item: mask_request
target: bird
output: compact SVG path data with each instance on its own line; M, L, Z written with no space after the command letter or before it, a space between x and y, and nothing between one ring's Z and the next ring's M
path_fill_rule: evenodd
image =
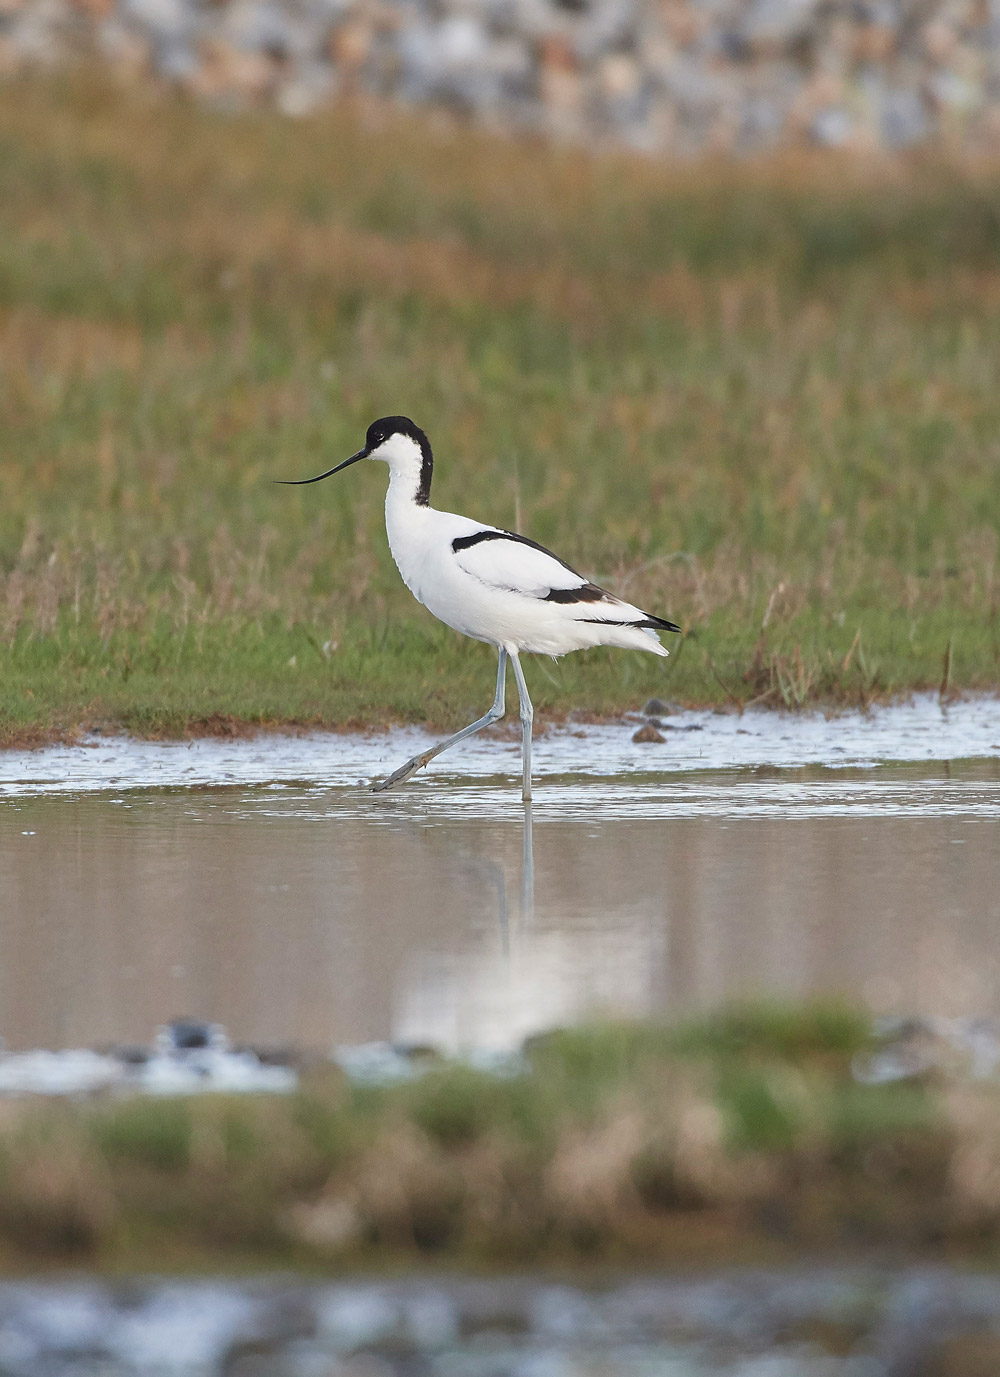
M483 716L441 742L410 759L371 789L378 793L402 783L438 755L505 716L506 673L509 662L517 685L522 733L522 799L531 802L531 751L533 710L519 657L523 652L557 657L575 650L601 645L648 651L663 657L669 653L659 640L659 633L680 631L678 624L635 607L587 579L548 549L523 535L434 508L429 501L435 461L427 434L409 418L401 415L378 418L367 429L363 447L328 471L302 480L274 480L287 486L317 483L365 459L386 463L390 472L384 518L390 551L406 588L437 618L462 635L493 645L499 657L494 702Z

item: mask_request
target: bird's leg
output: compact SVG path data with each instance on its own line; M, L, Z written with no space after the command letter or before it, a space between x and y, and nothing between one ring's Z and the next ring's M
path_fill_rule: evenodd
M519 698L520 718L522 726L522 797L525 802L530 802L532 797L531 786L531 751L533 710L517 652L509 651L510 657L513 667Z
M498 651L498 669L496 691L493 703L485 715L435 746L413 757L384 780L372 787L372 792L381 792L401 783L443 751L503 717L505 712L505 689L507 658L507 651L501 647Z

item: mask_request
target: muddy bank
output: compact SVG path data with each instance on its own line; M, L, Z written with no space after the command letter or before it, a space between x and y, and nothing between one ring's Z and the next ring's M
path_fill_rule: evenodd
M814 711L793 714L753 708L741 714L708 710L678 710L667 703L659 714L635 715L618 724L565 723L542 734L535 743L534 766L538 779L567 775L597 776L765 766L792 767L807 764L837 766L1000 757L1000 700L978 695L942 707L936 694L920 694L904 702L830 716ZM71 744L0 752L0 796L60 791L79 792L114 788L271 783L294 780L341 788L372 782L435 739L417 728L397 728L388 732L287 734L209 737L180 742L143 741L125 737L88 735ZM516 774L520 747L508 731L481 734L440 758L406 787L411 790L439 778L470 780ZM646 740L634 740L644 725L653 727Z

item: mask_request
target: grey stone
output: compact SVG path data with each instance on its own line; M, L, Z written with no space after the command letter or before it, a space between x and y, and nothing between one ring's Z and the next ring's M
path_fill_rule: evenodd
M810 131L814 140L822 146L836 148L843 146L850 138L854 128L852 119L846 110L841 107L829 107L817 112L812 121Z
M930 132L930 121L925 102L917 90L896 88L885 91L881 105L881 129L886 146L891 149L907 148L921 142Z
M633 743L640 744L662 744L665 740L662 734L648 721L644 726L640 727L632 736Z
M786 43L809 31L816 7L816 0L752 0L742 18L739 31L752 45L768 43L774 45Z
M995 138L1000 121L1000 0L991 0L981 14L932 0L918 12L898 0L585 0L150 0L3 0L0 7L4 70L70 61L79 50L98 54L123 75L140 79L148 71L226 109L269 100L290 117L306 116L332 99L343 81L404 102L454 106L492 127L545 130L555 138L693 155L709 150L751 153L803 142L822 149L869 145L901 150L940 138L978 148Z

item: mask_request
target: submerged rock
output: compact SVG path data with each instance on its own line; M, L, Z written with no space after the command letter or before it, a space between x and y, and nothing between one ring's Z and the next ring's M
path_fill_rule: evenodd
M632 739L634 743L640 744L663 743L666 739L652 722L648 722L633 734Z

